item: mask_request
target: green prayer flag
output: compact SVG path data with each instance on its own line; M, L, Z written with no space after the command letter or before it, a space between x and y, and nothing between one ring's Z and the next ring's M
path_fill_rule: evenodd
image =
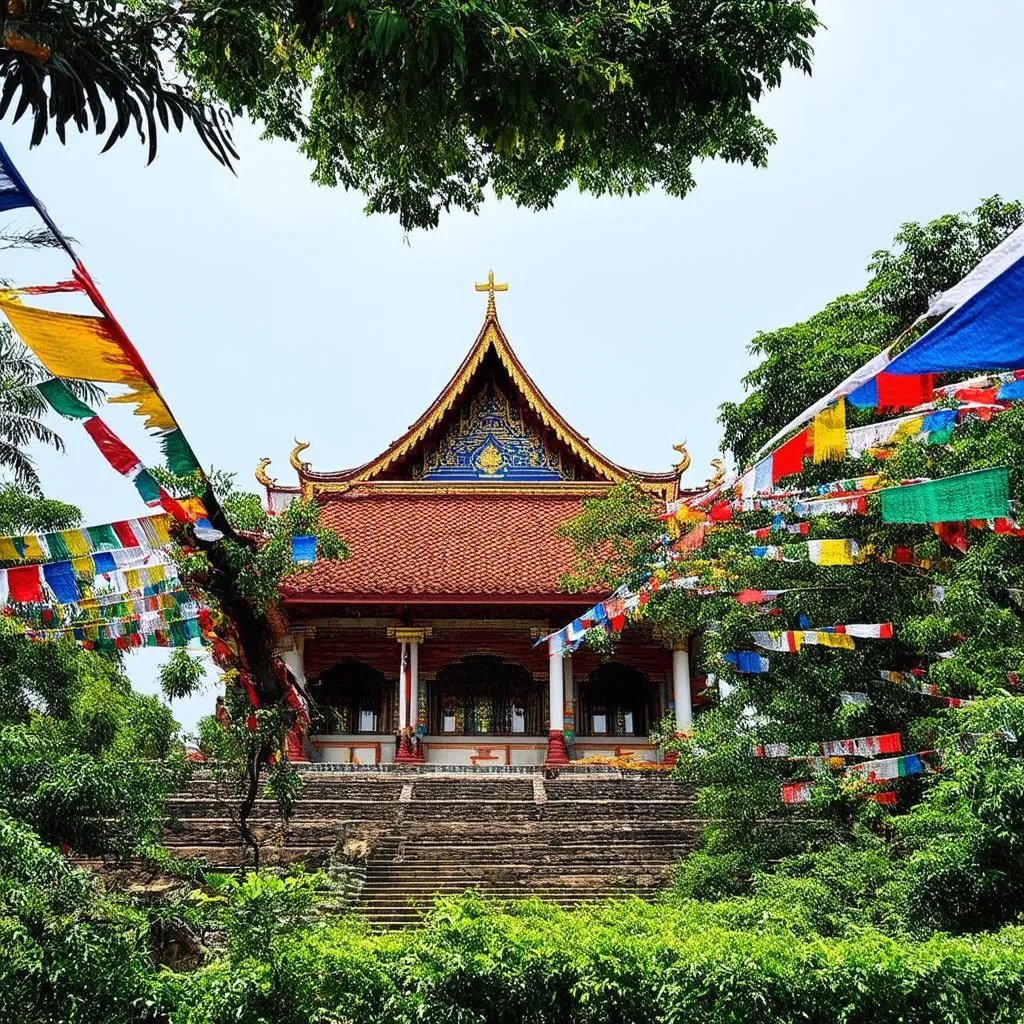
M147 505L151 505L160 501L160 497L159 488L155 480L151 475L148 470L143 469L133 478L133 482L139 494Z
M72 557L67 547L63 537L59 532L44 534L43 539L51 561L56 561L68 560Z
M188 442L179 428L166 432L161 438L160 443L169 470L178 475L186 476L200 470L200 466Z
M73 394L64 382L56 378L52 378L35 386L45 401L59 414L68 418L87 419L96 416L95 412L77 398Z
M121 549L122 545L113 530L112 524L85 527L91 543L92 550L97 551Z
M884 523L932 523L1001 518L1009 515L1009 480L1007 467L996 467L957 475L933 481L890 488L881 491L882 515Z

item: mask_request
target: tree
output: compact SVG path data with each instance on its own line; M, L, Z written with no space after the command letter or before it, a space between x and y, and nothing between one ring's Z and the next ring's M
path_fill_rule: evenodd
M723 403L717 418L723 429L723 446L732 452L738 466L748 465L765 442L794 417L893 341L927 309L930 297L958 282L984 255L1024 221L1024 204L994 196L982 200L973 212L944 215L924 225L906 222L895 237L893 249L875 251L867 268L872 276L863 290L837 298L808 320L785 328L759 333L747 347L750 353L762 359L742 380L748 395L741 403Z
M178 129L187 119L222 162L233 155L222 108L262 121L268 135L294 142L315 162L315 181L359 190L367 196L367 211L397 213L404 228L435 226L443 209L478 210L487 186L529 208L544 209L572 183L593 194L635 194L656 186L681 197L694 186L693 162L713 157L763 166L775 135L752 111L764 91L778 87L785 67L810 72L811 40L819 24L810 0L784 0L761 4L714 0L617 0L610 4L441 2L425 6L320 0L251 0L243 4L214 0L154 0L114 6L96 1L9 3L0 71L5 79L0 116L19 98L16 115L31 111L36 144L52 122L61 140L68 125L105 132L104 100L115 106L107 147L134 127L155 155L158 117L166 131L169 113ZM164 69L174 63L181 81L169 81Z
M34 358L20 340L16 338L8 325L4 324L0 326L0 467L11 471L19 487L35 496L41 495L41 484L33 462L26 448L33 443L41 443L62 452L64 445L59 434L42 422L49 409L34 385L51 376ZM85 381L65 380L68 386L77 397L86 402L99 400L103 393L96 385Z
M140 141L147 145L150 163L156 156L159 129L182 128L187 121L216 159L226 165L237 155L232 147L228 114L192 89L191 83L171 80L168 75L168 55L189 26L188 5L168 0L143 0L116 4L101 0L1 0L0 5L0 119L13 110L15 122L28 112L32 119L31 145L39 145L51 126L62 143L71 124L80 132L108 133L104 151L135 129Z

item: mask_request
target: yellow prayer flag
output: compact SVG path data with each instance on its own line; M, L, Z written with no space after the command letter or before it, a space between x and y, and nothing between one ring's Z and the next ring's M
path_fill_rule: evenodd
M94 561L90 554L71 558L72 569L76 575L88 576L92 579L96 574Z
M145 425L147 429L172 430L176 428L177 424L161 397L148 385L140 382L134 385L130 391L123 395L109 397L108 401L112 403L127 403L136 405L135 415L145 417Z
M901 424L892 435L886 445L895 445L907 438L915 436L920 432L923 425L924 416L919 416L908 420Z
M818 632L818 645L827 647L852 650L855 649L854 638L847 634L823 632Z
M676 520L681 523L697 523L704 522L706 518L705 514L689 507L684 505L679 508L675 514Z
M48 552L44 552L37 535L27 535L22 538L24 545L24 554L22 557L27 560L44 560L48 558Z
M166 580L166 567L163 565L154 565L145 570L148 574L148 586Z
M60 535L68 552L72 557L84 555L90 552L91 548L90 542L86 535L83 531L75 529L62 531Z
M860 559L854 556L849 538L817 541L819 554L817 564L825 566L834 565L851 565Z
M150 517L149 520L160 544L167 544L171 542L170 530L172 522L172 517L167 514Z
M843 459L846 454L846 407L845 398L841 398L834 406L825 409L814 418L812 430L813 450L813 462L818 463Z
M125 574L126 589L133 590L141 589L142 585L140 573L138 569L125 570Z
M118 344L105 317L58 313L26 306L8 291L0 300L0 307L19 336L54 376L115 383L135 383L142 377Z
M15 546L12 538L8 537L0 538L0 561L10 562L19 561L21 557Z

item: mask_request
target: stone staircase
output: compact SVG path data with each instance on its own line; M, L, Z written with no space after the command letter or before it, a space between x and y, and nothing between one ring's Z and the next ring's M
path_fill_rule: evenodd
M566 906L611 895L653 895L667 883L671 867L696 843L699 824L694 815L692 788L659 775L563 771L550 778L540 771L503 774L462 772L449 774L412 769L386 771L369 769L359 773L309 771L293 817L283 833L272 817L272 802L259 802L253 828L271 840L263 853L266 863L347 864L362 881L356 908L378 926L391 927L414 923L436 894L460 893L468 888L494 899L542 898ZM201 856L219 868L232 868L251 862L209 776L199 774L166 805L171 818L164 843L179 856Z

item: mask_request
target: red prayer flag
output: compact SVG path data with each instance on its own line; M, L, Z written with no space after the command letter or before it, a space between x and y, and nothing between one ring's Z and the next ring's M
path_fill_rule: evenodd
M968 543L966 529L964 523L948 522L933 524L934 531L941 541L961 552L966 553L968 549Z
M899 733L882 734L878 737L879 741L879 753L897 753L901 752L901 738Z
M912 564L913 560L913 548L909 547L897 546L893 550L893 560L899 564Z
M755 604L764 602L766 599L764 591L758 590L747 589L738 593L736 596L737 601L743 605Z
M139 542L129 523L125 521L111 523L115 535L123 546L127 548L138 546Z
M13 603L42 603L43 595L40 576L40 567L36 565L29 566L13 567L6 570L7 574L9 593L9 600Z
M97 416L84 421L83 426L93 439L96 445L112 467L122 475L126 475L140 465L140 459L118 438L111 431Z
M612 631L617 633L623 629L625 622L625 614L620 614L612 617L610 620L610 626Z
M798 473L802 470L803 460L807 447L810 434L806 428L773 452L771 465L773 485L786 476Z
M732 520L732 508L730 502L726 501L722 501L714 506L710 512L710 519L715 522L726 522Z
M934 394L934 374L908 375L890 374L883 372L876 377L878 400L879 411L906 409L932 401Z
M965 388L955 392L955 397L961 401L970 402L975 402L983 404L994 404L996 401L997 388L982 389L980 388Z
M863 799L871 800L883 806L896 806L897 802L897 794L893 791L869 794L857 794Z

